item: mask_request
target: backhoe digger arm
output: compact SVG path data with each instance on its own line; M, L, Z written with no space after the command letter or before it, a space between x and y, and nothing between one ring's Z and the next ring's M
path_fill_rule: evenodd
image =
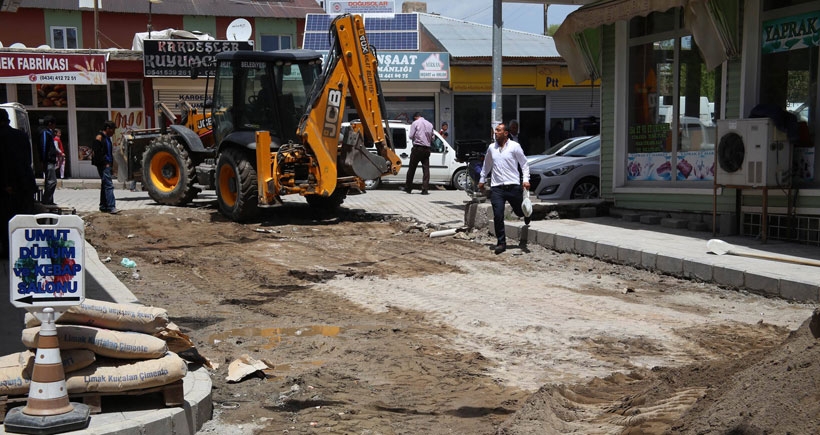
M309 168L316 181L313 191L278 185L280 167L285 163L304 157L301 150L281 149L272 163L274 185L277 191L328 196L334 192L339 178L353 176L360 188L364 187L363 180L377 178L383 175L398 173L402 160L394 153L391 135L385 132L386 124L386 111L377 69L378 63L375 51L368 43L361 16L344 14L334 19L331 25L331 50L324 68L311 93L305 113L300 122L297 133L302 140L302 144L310 149L316 161ZM345 99L349 92L361 122L361 126L350 127L359 134L348 135L350 139L340 146L340 132L345 110ZM366 149L365 142L375 144L378 152L378 157Z

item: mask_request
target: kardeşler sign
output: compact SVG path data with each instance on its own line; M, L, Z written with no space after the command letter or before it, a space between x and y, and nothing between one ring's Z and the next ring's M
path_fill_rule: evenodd
M208 67L212 66L216 54L227 51L252 50L254 45L247 41L207 40L209 41L195 40L157 40L145 39L144 43L144 76L149 77L190 77L193 68Z

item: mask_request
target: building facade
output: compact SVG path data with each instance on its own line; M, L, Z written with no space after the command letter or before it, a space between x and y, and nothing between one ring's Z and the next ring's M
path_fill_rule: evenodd
M790 240L820 245L820 182L814 173L817 166L818 82L820 32L814 24L820 16L820 2L803 0L662 0L654 2L595 1L573 12L555 35L557 47L568 63L573 79L601 78L602 163L602 195L623 213L652 213L705 223L716 233Z

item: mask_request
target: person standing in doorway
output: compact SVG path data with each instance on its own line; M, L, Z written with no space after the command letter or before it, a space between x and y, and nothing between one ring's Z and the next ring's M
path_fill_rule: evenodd
M99 209L103 212L117 214L116 203L112 178L113 164L113 146L111 138L114 134L116 125L113 121L105 121L103 128L96 136L93 145L93 154L92 163L97 169L101 180Z
M555 146L560 142L565 139L565 133L562 121L559 120L554 122L552 127L549 132L548 137L551 146Z
M528 149L529 145L525 137L521 132L519 122L515 119L509 120L509 139L513 141L518 143L526 155L528 155L533 151Z
M449 126L448 122L442 122L441 127L439 131L439 134L445 139L447 139L449 135Z
M412 190L413 183L415 172L419 163L422 164L423 177L421 195L427 195L430 175L430 165L429 161L433 136L433 125L423 117L419 111L414 114L414 121L411 125L409 132L410 138L413 144L410 157L410 161L404 191L409 194Z
M49 115L42 120L45 126L41 131L39 136L40 140L40 154L44 175L44 188L41 203L44 205L55 205L54 198L54 193L57 187L56 170L58 152L54 140L54 130L56 122L54 117Z
M35 212L34 196L38 188L32 165L32 151L31 142L28 135L22 131L11 127L9 115L6 110L0 109L0 151L4 157L0 162L0 216L2 223L0 239L2 243L0 258L5 258L9 256L8 224L10 219L18 214L31 214Z
M514 213L520 217L524 217L525 226L530 224L530 217L524 215L522 208L523 196L523 189L529 189L530 185L529 181L530 175L529 168L525 154L518 143L509 139L510 130L507 125L500 123L495 127L495 142L488 147L481 172L478 187L479 191L483 191L488 174L491 176L491 202L497 243L494 249L495 254L502 254L506 249L506 241L504 217L505 204L509 203Z
M59 173L59 178L64 180L65 176L65 165L66 159L65 150L61 138L62 131L57 127L54 131L54 142L57 147L59 152L57 158L57 170Z

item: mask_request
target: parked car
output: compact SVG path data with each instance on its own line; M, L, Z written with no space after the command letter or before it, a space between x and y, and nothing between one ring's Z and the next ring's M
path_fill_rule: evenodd
M593 136L579 136L577 137L567 138L546 150L541 153L527 156L527 160L530 166L547 158L563 155L569 150L592 137Z
M538 162L530 166L530 191L534 193L537 198L544 200L587 199L600 197L600 136L594 136L577 145L562 155L552 157Z
M465 190L471 182L468 175L466 163L456 161L456 151L438 132L434 131L434 137L431 145L430 166L430 184ZM409 136L410 124L401 121L391 120L389 122L396 154L402 159L402 166L400 172L396 175L390 175L374 180L366 180L366 188L371 189L377 188L382 184L405 184L412 146ZM420 164L414 175L414 183L421 185L423 174ZM345 122L342 128L342 135L351 123ZM372 144L367 146L375 153L375 148Z

